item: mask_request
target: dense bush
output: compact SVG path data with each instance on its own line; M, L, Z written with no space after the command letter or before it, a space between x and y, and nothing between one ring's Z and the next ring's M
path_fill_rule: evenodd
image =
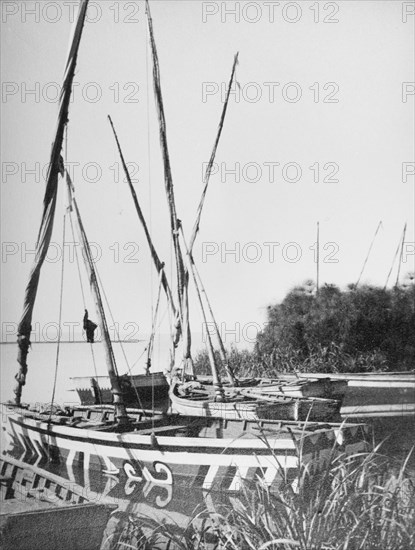
M309 281L289 292L282 302L268 308L268 321L264 330L259 334L253 352L230 349L229 363L240 376L274 376L278 372L354 372L410 370L415 366L415 286L411 279L411 284L390 289L367 286L356 288L351 284L344 292L334 285L325 285L316 293L313 283ZM210 373L207 353L201 352L196 358L197 373Z
M317 294L310 284L294 288L280 304L268 308L268 323L263 332L258 335L256 346L257 356L267 357L271 367L275 365L275 355L280 356L283 349L290 356L295 349L295 361L305 366L325 370L329 367L335 371L388 370L409 370L415 365L415 287L413 284L388 290L375 287L363 286L357 289L351 286L344 292L334 285L324 285Z

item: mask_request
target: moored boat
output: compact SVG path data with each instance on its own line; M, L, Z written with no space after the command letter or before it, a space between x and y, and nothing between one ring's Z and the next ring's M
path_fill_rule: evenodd
M340 411L341 401L333 399L297 397L291 397L273 391L269 392L259 387L231 388L225 388L223 400L217 400L212 386L203 385L199 389L194 387L194 383L187 384L173 384L169 394L171 405L170 412L186 415L192 415L208 417L221 417L227 419L247 419L252 420L265 418L278 420L309 421L335 421L340 419Z
M64 550L82 549L86 547L92 550L100 550L104 530L111 514L117 506L113 504L92 499L87 490L73 483L69 485L68 480L35 466L31 466L9 455L3 449L3 454L0 458L1 488L0 535L2 549L25 550L53 550L57 548Z
M154 401L158 403L168 398L169 385L165 376L162 372L146 374L136 375L123 375L119 377L121 389L126 406L133 407L141 406L143 402L147 404ZM105 404L111 404L113 401L113 395L111 391L111 385L109 376L95 376L93 377L71 377L72 383L82 405Z
M100 411L99 407L79 410L75 408L60 415L43 414L10 405L3 411L9 435L16 438L34 452L70 466L76 464L116 475L123 471L132 478L141 478L161 484L171 485L176 477L187 479L190 485L200 486L206 489L216 489L239 490L242 482L262 478L265 484L272 487L284 475L303 464L310 464L311 469L320 470L334 453L353 454L367 450L369 431L365 425L355 424L304 423L269 420L226 420L222 418L190 417L174 415L146 419L141 411L129 412L131 423L128 429L121 427L114 419L115 411Z
M372 418L415 417L415 372L391 372L389 373L335 373L329 375L335 380L347 382L347 390L344 397L341 409L341 415L345 418L351 418L368 419ZM326 375L318 373L310 373L304 376L319 378Z
M160 484L171 485L176 477L184 477L193 485L211 489L217 486L237 491L241 482L261 477L266 485L273 486L277 478L304 463L314 470L322 469L333 453L353 453L363 451L367 445L365 426L311 422L283 422L281 407L289 409L298 402L308 404L313 400L273 395L268 398L239 396L226 398L217 371L213 369L213 394L198 400L202 410L211 407L224 412L218 417L207 414L189 415L184 409L180 414L149 414L144 410L127 408L124 379L119 375L108 327L100 282L75 196L75 189L61 154L79 45L89 0L82 0L66 68L56 135L53 146L44 200L44 207L34 263L26 290L23 314L18 327L19 371L16 376L15 402L4 411L8 431L35 453L67 465L78 464L87 472L92 467L102 472L117 475L122 471L132 479L142 478ZM59 176L66 178L69 205L66 212L74 222L82 249L86 272L90 286L90 299L95 305L96 322L100 327L112 397L111 407L102 403L102 391L96 379L92 378L94 405L61 409L54 405L55 385L53 391L50 410L30 410L21 405L22 389L26 381L33 311L40 274L51 240L57 196ZM172 231L178 270L179 319L172 318L183 344L183 360L191 363L187 294L188 273L184 268L178 239L181 226L175 212L172 179L168 158L164 114L161 99L159 68L151 20L147 5L148 22L153 56L153 70L164 160L166 183L171 209ZM159 294L165 280L163 264L156 262L159 273ZM236 415L228 418L228 412L241 401L243 405ZM309 421L311 413L308 409L304 415ZM253 418L248 413L251 408L256 411ZM85 310L87 305L85 294L82 290ZM145 380L154 380L150 374ZM59 356L57 352L56 370Z

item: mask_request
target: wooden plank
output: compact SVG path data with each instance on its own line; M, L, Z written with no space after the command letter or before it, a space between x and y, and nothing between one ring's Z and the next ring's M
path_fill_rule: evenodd
M166 431L166 432L178 430L187 428L190 426L188 425L175 425L173 426L164 426L156 427L148 429L138 430L133 433L136 433L140 435L150 435L153 433L160 433Z

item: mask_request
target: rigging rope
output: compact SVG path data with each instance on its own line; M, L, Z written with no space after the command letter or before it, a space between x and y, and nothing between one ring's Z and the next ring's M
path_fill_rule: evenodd
M78 273L80 284L83 302L84 308L86 308L86 303L84 290L82 281L82 277L80 267L78 254L76 245L78 244L75 240L75 234L73 224L72 216L69 216L71 227L72 239L73 239L75 255L76 259Z
M82 274L81 274L79 258L77 248L76 244L78 244L75 240L75 234L73 225L72 214L69 217L71 227L72 239L74 244L74 248L77 267L82 297L84 309L86 309L86 302L84 289L82 279ZM92 342L90 342L90 348L95 376L97 380L98 388L99 388L98 378L98 374L94 351ZM103 405L101 394L101 391L99 391L98 396L100 403L98 404ZM68 209L70 214L72 213L72 206L70 205Z
M161 268L159 276L159 284L158 289L157 300L155 308L151 308L154 310L152 324L152 329L148 346L148 352L147 361L146 374L148 375L150 370L151 362L151 358L153 350L154 339L156 327L156 323L157 317L160 301L162 284L163 268Z
M69 203L67 210L67 213L69 213L69 218L71 227L72 239L74 246L77 268L81 291L83 304L84 309L86 309L86 302L84 289L82 279L77 248L77 243L75 240L75 234L73 225L72 214L72 207L70 197L68 197ZM101 391L98 380L98 374L96 362L95 355L92 342L90 342L90 349L92 360L94 372L98 389L97 397L101 406L101 410L103 410L103 403ZM65 161L69 160L68 159L68 125L66 125L65 130ZM69 175L66 169L65 171L68 184ZM65 236L63 241L65 245Z
M117 336L118 342L121 348L123 356L125 360L131 385L133 389L137 399L137 401L144 415L146 415L146 413L141 400L139 396L138 391L134 383L132 373L128 361L124 347L122 343L114 317L103 285L97 267L95 267L96 276L98 281L101 288L102 293L110 315L111 320L114 326L114 332ZM119 378L118 370L117 372L116 370L118 378Z
M139 356L134 362L131 367L131 372L143 356L148 350L148 348L149 344L147 344ZM166 307L163 314L160 318L160 320L157 326L157 328L158 330L161 326L162 322L163 322L166 315L170 310L170 308Z
M58 318L58 337L56 355L55 366L54 379L51 402L50 411L48 422L50 423L52 418L56 389L59 360L60 351L61 335L62 307L63 301L63 289L65 260L64 247L65 242L66 222L66 214L64 214L63 219L62 258L60 289L59 313Z
M224 399L224 394L216 362L215 354L210 334L208 330L206 332L206 340L208 355L213 377L213 384L215 388L216 400L220 401ZM191 274L192 274L195 287L205 325L207 328L207 320L204 306L202 296L195 273L191 254L186 243L182 224L180 228L182 238L186 252Z
M146 93L147 127L147 151L148 173L149 212L149 233L152 238L152 211L151 166L151 159L150 136L150 117L149 98L150 96L149 87L149 33L148 26L146 24ZM153 319L154 312L153 311L153 279L152 272L150 269L150 286L151 308L151 319Z

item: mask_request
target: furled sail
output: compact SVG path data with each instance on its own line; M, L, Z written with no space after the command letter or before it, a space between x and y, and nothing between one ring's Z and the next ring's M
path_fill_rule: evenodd
M189 322L187 289L188 285L189 275L185 267L179 241L180 221L177 216L174 194L171 168L167 141L166 124L161 87L160 73L158 56L154 36L153 25L148 0L146 0L146 9L153 63L153 83L159 123L160 140L163 158L165 187L169 209L171 230L175 255L177 274L178 296L179 305L182 321L182 335L184 343L184 368L188 367L193 373L193 364L190 351L191 345L191 336Z
M78 52L89 0L81 0L78 15L65 69L64 81L60 98L60 104L57 127L54 141L52 148L44 198L43 213L36 246L35 260L31 271L25 293L23 313L18 326L18 356L19 370L15 377L17 382L14 391L16 404L20 404L21 400L22 388L26 381L27 368L27 356L30 345L30 339L33 310L36 298L41 268L46 257L52 234L57 195L58 180L59 174L63 175L63 162L61 153L65 127L68 121L68 112Z
M179 238L179 233L180 223L177 217L169 153L167 141L166 124L161 87L159 63L156 45L155 43L152 20L148 1L146 1L146 6L148 23L153 61L153 81L159 124L160 140L163 158L165 185L170 215L171 230L174 246L176 260L178 284L179 302L182 303L182 294L186 276L183 258L180 247Z

